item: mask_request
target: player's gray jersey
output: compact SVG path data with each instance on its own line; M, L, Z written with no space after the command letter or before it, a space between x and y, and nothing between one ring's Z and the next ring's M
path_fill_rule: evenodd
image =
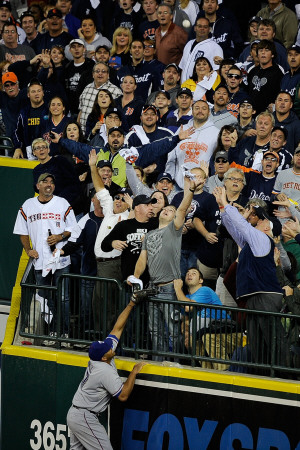
M118 374L115 364L113 359L109 364L102 361L96 361L90 360L83 379L80 384L73 398L73 405L81 408L85 408L96 413L103 412L107 407L112 397L118 396L121 392L124 384ZM114 343L113 350L115 350L119 340L114 336L110 335L108 337L112 338Z

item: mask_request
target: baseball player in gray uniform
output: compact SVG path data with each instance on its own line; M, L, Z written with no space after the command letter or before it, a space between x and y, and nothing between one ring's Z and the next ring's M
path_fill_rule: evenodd
M96 341L91 344L89 351L90 360L84 376L73 398L72 405L68 412L67 421L70 431L70 450L95 450L93 449L113 450L104 426L99 422L98 415L107 409L108 405L113 397L117 398L121 401L126 401L133 390L136 376L142 369L146 362L139 362L134 366L125 383L124 384L119 376L114 362L115 350L129 316L136 302L134 295L129 303L119 316L112 331L104 341Z

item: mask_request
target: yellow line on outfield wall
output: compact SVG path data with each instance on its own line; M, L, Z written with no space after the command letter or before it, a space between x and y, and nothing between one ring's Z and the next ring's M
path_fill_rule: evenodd
M276 392L284 392L294 394L300 394L300 382L288 380L288 381L263 377L259 378L249 375L237 375L231 372L225 372L209 370L198 368L161 366L163 365L150 362L143 369L143 374L165 377L170 377L180 379L193 380L219 384L231 385ZM3 348L2 353L8 355L43 360L57 363L57 364L81 367L86 367L89 359L87 355L63 351L45 349L29 346L15 346L11 345ZM130 358L115 358L117 369L130 372L137 361Z
M0 166L6 167L19 168L32 169L36 167L39 163L39 161L35 160L19 159L15 159L4 157L0 157Z

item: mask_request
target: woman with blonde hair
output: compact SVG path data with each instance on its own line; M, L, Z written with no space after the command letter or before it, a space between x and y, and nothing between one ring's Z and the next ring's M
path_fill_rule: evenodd
M117 70L122 66L129 64L130 60L130 48L132 41L132 36L131 32L128 28L122 27L118 27L114 32L112 42L112 48L110 53L109 66L114 68Z

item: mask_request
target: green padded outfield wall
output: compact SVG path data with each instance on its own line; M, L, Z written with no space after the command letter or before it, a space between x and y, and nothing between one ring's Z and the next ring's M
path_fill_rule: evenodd
M169 367L150 364L145 366L137 378L132 394L127 402L112 401L110 408L110 436L114 450L285 450L300 450L300 384L296 382L254 377L227 372L207 371L200 369ZM65 450L69 448L68 428L66 424L66 415L88 362L88 357L59 351L51 351L28 347L7 346L2 353L2 450ZM124 359L116 359L119 375L126 378L134 363Z
M12 233L17 213L19 208L27 198L34 196L32 173L32 169L38 164L35 161L15 160L0 157L1 202L0 251L0 299L10 300L13 287L15 283L17 271L22 249L19 237Z

